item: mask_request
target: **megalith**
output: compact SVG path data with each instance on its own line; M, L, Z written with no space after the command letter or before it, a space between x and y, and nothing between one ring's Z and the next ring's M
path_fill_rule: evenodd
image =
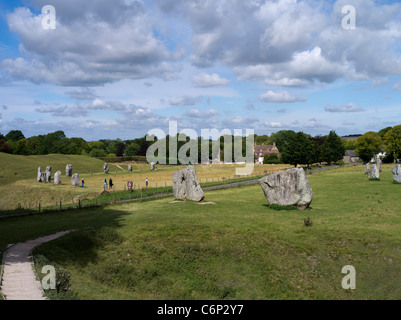
M54 176L54 184L57 185L61 185L61 177L62 173L61 171L57 171Z
M103 170L104 168L104 173L106 173L106 175L109 171L109 168L107 163L104 163Z
M66 177L72 177L72 166L71 164L67 164L66 167Z
M46 182L49 183L51 182L51 176L52 170L50 166L47 166L46 169L46 173L45 171L46 177Z
M398 165L392 169L392 172L394 176L393 177L393 181L397 183L401 183L401 166L400 164L396 164Z
M365 167L365 174L370 175L371 170L371 166L370 162L368 162Z
M132 172L133 170L132 166L130 165L128 165L128 171Z
M370 179L380 179L380 174L379 165L375 163L372 166L370 174Z
M176 199L188 200L200 202L204 199L204 193L199 183L195 168L192 166L187 166L185 169L178 171L173 174L173 194Z
M72 175L72 187L79 187L80 181L79 176L80 175L76 173Z
M296 206L298 209L303 210L309 207L312 201L313 193L306 175L304 169L300 168L287 169L288 170L272 174L269 175L260 179L259 182L262 188L266 198L269 204L288 205Z

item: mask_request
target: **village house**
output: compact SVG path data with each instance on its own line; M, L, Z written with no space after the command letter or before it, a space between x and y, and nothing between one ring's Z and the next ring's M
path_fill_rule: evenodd
M264 143L261 144L263 145L259 145L255 144L254 147L254 155L255 163L258 164L263 164L264 158L267 157L272 154L277 154L279 157L280 153L274 141L273 145L264 145Z

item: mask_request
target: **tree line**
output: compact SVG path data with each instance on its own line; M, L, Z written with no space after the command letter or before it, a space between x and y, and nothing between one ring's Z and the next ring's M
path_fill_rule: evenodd
M376 132L370 131L361 136L357 140L349 141L342 139L333 130L326 136L312 136L302 132L295 132L291 130L282 130L270 135L254 135L254 142L258 145L271 145L275 142L280 153L279 157L274 154L264 158L264 163L287 163L295 166L299 164L308 165L325 162L329 163L341 161L346 150L355 150L362 161L367 162L376 154L380 152L387 152L385 162L391 162L401 157L401 125L393 127L388 127ZM0 152L22 155L71 154L98 157L146 156L149 147L158 140L147 141L146 136L132 140L108 139L88 142L79 137L67 138L64 132L60 131L26 138L20 130L13 130L5 135L0 134ZM168 136L164 138L167 146L167 159L171 156L168 148L171 139L175 139L178 150L183 146L191 141L196 142L198 147L198 162L201 162L202 146L209 143L209 160L215 159L217 154L213 154L212 140L204 140L201 136L195 140L181 134L174 137ZM230 147L234 159L234 150L233 146L238 137L230 136L221 136L219 143L221 152L220 159L224 161L225 148ZM253 146L248 145L246 137L239 138L242 145L242 156L246 156Z

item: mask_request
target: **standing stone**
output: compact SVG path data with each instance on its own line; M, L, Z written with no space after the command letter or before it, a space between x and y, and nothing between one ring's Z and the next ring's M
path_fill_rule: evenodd
M301 168L294 168L288 170L272 174L260 179L259 182L267 200L270 204L287 205L296 206L298 209L303 210L309 207L312 201L313 193L304 170Z
M54 176L54 184L57 185L61 185L61 177L62 173L61 171L57 171Z
M67 164L66 167L66 177L72 177L72 166L71 164Z
M46 177L46 182L49 183L51 182L51 176L52 170L50 166L47 166L46 169L46 173L45 171Z
M41 179L42 178L41 167L38 167L37 178L37 182L42 182Z
M204 193L199 183L195 168L192 166L187 166L186 168L177 172L173 173L173 194L176 199L188 200L200 202L204 199Z
M106 173L106 175L109 171L109 168L107 163L104 163L103 170L104 168L104 173Z
M133 170L132 166L130 165L128 165L128 171L132 172Z
M394 176L393 177L393 181L397 183L401 183L401 166L399 163L397 166L392 169L392 172Z
M79 175L80 174L75 173L74 175L73 173L72 180L72 186L75 187L79 187L80 182Z
M380 174L382 171L382 158L380 157L377 158L377 163Z
M371 171L371 166L370 162L368 162L365 167L365 174L369 175Z
M375 162L372 166L370 175L370 179L380 179L380 176L379 167Z

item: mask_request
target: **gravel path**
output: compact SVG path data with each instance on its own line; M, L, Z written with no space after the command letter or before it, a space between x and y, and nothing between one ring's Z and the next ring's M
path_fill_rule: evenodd
M36 278L33 268L33 264L31 256L32 249L41 244L58 238L70 232L69 230L65 232L60 232L49 236L41 237L37 239L28 241L23 243L19 243L11 247L4 253L3 258L4 263L3 268L2 280L0 290L7 300L45 300L40 282Z

